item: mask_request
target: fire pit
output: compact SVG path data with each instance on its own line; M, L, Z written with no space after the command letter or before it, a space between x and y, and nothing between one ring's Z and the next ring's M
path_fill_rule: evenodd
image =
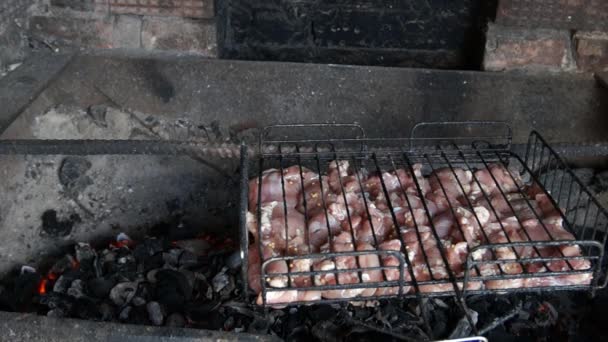
M80 136L62 136L40 127L53 127L54 120L69 117L76 127L83 127L85 117L96 137L121 141L15 141L0 145L0 154L29 154L27 158L12 156L14 163L5 165L9 169L22 163L27 166L7 175L27 175L33 184L42 184L47 177L55 177L61 194L72 206L37 205L39 189L32 185L29 198L24 194L19 205L32 213L24 222L35 227L23 238L23 254L2 265L6 275L3 295L30 306L3 306L4 310L35 312L60 318L67 330L73 322L69 317L115 322L171 326L148 332L156 337L179 326L236 332L247 338L246 332L284 338L351 339L377 336L416 340L466 336L478 333L491 337L520 335L546 337L565 332L578 337L601 330L601 324L594 324L593 311L603 303L603 290L591 300L582 293L529 293L489 293L484 289L461 289L459 284L509 279L475 275L473 270L491 259L475 264L470 260L469 274L461 278L433 280L459 290L433 294L404 291L412 285L405 270L397 273L403 282L388 283L407 299L375 298L376 302L353 307L346 301L274 308L251 305L256 300L237 265L241 255L239 224L239 181L239 139L247 142L249 158L257 158L257 128L273 122L274 115L261 114L251 122L244 119L247 110L238 107L238 113L214 124L188 113L187 119L163 116L158 108L179 114L190 86L176 86L174 102L140 87L137 75L147 68L158 69L168 83L176 85L181 77L170 70L197 69L199 61L183 60L176 66L161 57L152 62L85 55L74 60L63 73L7 130L3 138L66 139ZM579 241L604 239L603 218L598 205L581 184L601 188L603 180L599 172L583 168L568 172L543 141L534 134L527 152L521 122L515 124L513 142L505 132L494 134L493 150L467 150L464 161L445 145L448 161L462 167L511 161L546 189L564 213L578 240L569 244L578 246L585 252L571 260L588 260L592 268L579 270L579 274L594 273L592 283L576 287L587 291L603 284L603 247ZM347 115L352 106L334 115L344 123L363 118L371 136L381 136L384 129L389 139L335 143L336 151L328 150L329 144L319 144L324 174L327 162L348 155L350 161L354 144L358 155L376 152L377 159L356 159L358 165L386 170L397 146L410 150L409 139L390 140L410 127L410 121L421 121L419 112L410 119L396 117L395 125L377 124L363 114ZM262 169L256 161L245 180L270 167L287 167L298 162L285 139L265 138L261 150L266 159ZM74 91L75 70L97 70L101 64L123 70L130 80L121 85L99 72L71 101L64 101L67 88ZM369 72L379 78L390 78L384 69L332 68L317 71L318 66L292 66L319 77L328 72L348 78L352 87L360 76ZM536 124L554 142L575 141L573 132L541 120L547 113L536 113ZM555 149L575 157L598 156L604 145L556 144ZM141 121L128 121L131 129L122 136L107 128L129 116ZM426 172L448 165L442 155L430 153ZM567 261L562 255L551 261L541 255L540 259L498 260L497 264ZM85 200L91 191L114 194L99 203ZM592 127L593 115L574 119L578 127ZM546 247L536 242L510 241L508 248L527 244L539 248ZM457 77L473 84L478 75L458 72ZM214 61L228 68L244 68L250 64ZM96 180L104 168L119 176ZM45 319L30 315L24 321L44 325ZM114 89L132 88L133 97L124 97ZM597 88L578 87L591 100ZM128 181L128 176L138 178L147 167L152 177ZM546 276L575 275L578 270L565 270ZM304 121L302 112L281 122ZM269 73L274 67L257 64L261 73ZM316 153L298 156L314 163ZM16 319L4 323L14 328L22 321ZM138 210L147 200L151 205L147 212ZM552 96L560 97L559 79ZM205 101L222 101L206 93ZM196 98L189 112L201 107ZM285 99L297 86L285 88ZM411 164L427 160L422 153ZM109 224L119 220L130 223L116 226ZM311 138L310 130L296 139ZM139 141L127 141L134 131ZM214 70L204 63L206 76ZM560 82L570 90L572 80ZM590 138L600 136L596 130L590 130ZM137 201L128 200L131 193L137 195ZM320 86L314 93L330 91ZM20 248L9 248L15 257ZM580 86L593 81L579 79ZM180 194L168 193L179 186ZM219 84L209 80L212 90ZM500 110L494 119L507 114ZM60 155L41 158L33 155ZM287 150L271 150L279 145ZM317 115L331 117L326 111ZM105 284L100 278L113 279ZM399 160L400 167L409 163Z

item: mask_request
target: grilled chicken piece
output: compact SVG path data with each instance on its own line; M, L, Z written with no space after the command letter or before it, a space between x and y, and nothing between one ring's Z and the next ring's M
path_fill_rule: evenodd
M403 272L404 281L408 281L412 279L407 269L407 264L404 260L401 270L399 269L400 265L400 261L396 256L390 255L383 255L380 257L382 266L387 267L397 267L395 268L383 270L386 281L400 281L400 272ZM402 245L400 239L394 239L383 242L379 245L379 249L385 251L395 251L400 252ZM399 293L399 287L378 287L374 294L376 296L382 296L395 295ZM410 292L411 287L407 286L403 288L403 294Z
M289 303L315 301L321 298L342 299L395 295L400 291L398 286L380 286L385 281L396 282L403 273L404 281L411 282L411 272L418 282L442 280L440 284L418 284L421 292L452 292L454 286L448 276L449 269L457 279L455 284L461 289L467 258L477 261L501 260L500 268L494 263L481 263L469 270L469 274L517 276L525 271L542 275L525 279L501 279L469 282L466 289L499 289L590 284L592 271L579 274L566 274L570 270L591 270L590 260L551 261L521 264L516 258L580 257L583 252L578 245L565 243L558 246L517 246L471 249L481 244L502 244L510 242L563 240L572 241L576 238L564 228L560 211L542 189L535 185L520 191L522 181L515 172L510 173L503 165L491 165L474 173L460 168L435 170L429 177L423 177L421 164L413 165L413 174L404 169L368 175L366 170L352 170L347 160L330 161L327 177L321 176L307 169L294 166L282 170L270 169L262 174L262 191L258 217L257 179L251 180L247 226L256 243L249 249L249 285L258 294L264 280L266 288L277 290L267 292L266 302L275 308ZM266 265L265 279L260 279L262 261L275 257L288 256L306 256L311 253L348 252L370 250L370 254L316 258L276 259ZM375 283L372 288L314 291L304 289L313 286L358 284ZM378 254L376 250L407 252L404 256L413 266L411 271L404 262L400 271L398 256ZM311 271L331 271L313 276L286 274ZM541 277L545 272L564 272L564 275ZM353 271L358 268L377 268L381 266L395 268ZM404 293L412 291L411 287L405 287Z
M372 253L362 255L358 257L359 265L362 268L371 268L380 267L381 265L379 256L375 253L373 253L376 249L372 245L368 243L357 243L357 251L372 251ZM365 270L361 272L361 278L364 283L379 283L384 280L382 270ZM369 297L374 295L378 288L376 286L371 288L366 288L361 292L360 297Z
M303 215L293 208L287 210L287 215L285 215L286 208L280 205L279 202L274 201L261 206L260 226L262 239L262 244L276 250L277 254L284 254L287 249L291 246L296 246L304 244L306 239L306 223ZM255 217L247 216L252 220L248 225L254 236L258 239L257 227Z
M330 161L328 169L328 179L330 188L334 193L338 194L342 193L342 187L344 186L344 182L343 178L350 176L348 172L350 165L348 161L344 160L338 160L336 161Z
M469 193L470 198L475 199L482 197L484 193L488 195L492 195L499 194L501 189L505 194L516 192L522 186L522 182L517 172L510 172L502 164L493 164L485 168L478 170L474 173L474 177L477 181L473 180L470 195Z
M355 238L357 243L367 243L371 244L380 243L384 241L392 229L390 217L383 212L376 208L375 204L370 204L368 209L369 215L364 215L367 217L361 222L361 226L355 231Z
M503 195L499 193L489 197L490 201L489 201L484 197L478 198L475 202L475 206L481 206L487 209L490 214L490 221L494 222L504 218L516 215L522 221L544 216L543 210L536 200L526 198L522 193L512 193Z
M483 207L474 207L472 211L458 206L455 211L455 218L458 225L458 228L453 228L451 234L453 242L458 242L465 241L472 247L480 244L484 237L481 228L489 222L490 218L490 213Z
M249 209L253 211L256 210L259 196L261 204L274 201L278 201L282 203L284 198L288 207L293 208L298 204L302 188L302 183L307 184L318 178L317 174L306 168L297 166L292 166L282 170L274 169L270 169L263 171L261 178L262 185L261 188L261 195L258 194L259 188L259 183L260 179L256 177L249 182Z
M471 182L473 178L472 172L470 171L459 168L442 168L434 171L429 177L429 184L432 192L436 193L447 194L448 198L455 201L460 197L469 194L471 190Z
M328 176L322 176L305 183L302 193L298 196L298 200L296 208L302 213L305 213L309 218L323 211L326 198L331 192L329 189Z

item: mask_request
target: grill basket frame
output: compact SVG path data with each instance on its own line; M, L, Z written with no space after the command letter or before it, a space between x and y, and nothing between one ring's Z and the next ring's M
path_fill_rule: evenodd
M241 256L244 260L242 273L245 293L248 289L248 253L250 238L247 227L248 197L250 173L261 179L263 170L274 168L282 169L294 165L305 166L320 174L326 174L328 163L333 160L349 160L355 169L366 168L379 173L404 168L413 174L413 165L418 162L431 171L445 166L453 170L460 167L473 171L493 163L498 163L521 172L528 182L538 184L544 194L548 195L552 205L561 213L565 229L575 236L576 240L556 240L548 231L551 241L512 241L479 245L469 249L463 273L457 277L448 265L444 248L438 248L448 274L447 279L417 280L412 271L412 264L402 243L402 252L379 250L305 254L298 256L280 256L263 260L260 275L263 307L271 306L266 301L268 292L296 290L340 290L387 287L398 287L397 295L299 301L278 304L289 305L378 300L397 297L422 299L427 297L452 296L466 309L466 296L483 294L565 290L594 291L607 285L608 280L604 258L608 226L608 214L591 192L537 131L531 131L524 157L512 150L512 129L505 122L477 121L473 122L454 122L422 123L415 125L408 138L369 138L358 124L305 124L268 126L261 132L256 157L250 158L247 146L241 145L241 183L240 212ZM274 261L292 262L297 259L319 260L328 258L355 257L374 253L379 257L394 256L399 262L399 266L384 266L365 268L301 272L272 273L272 277L287 277L288 287L272 288L265 281L269 276L265 268ZM487 281L562 276L585 273L594 275L589 285L577 285L473 290L467 288L470 283ZM357 272L361 281L357 283L291 288L292 277L313 277L328 273L338 274ZM516 251L516 247L531 247L537 252L535 257L504 260L473 260L473 252L486 249L494 254L496 250L508 248ZM556 257L542 257L538 251L540 247L576 245L582 248L583 255L579 257L560 256ZM533 263L549 263L563 261L570 267L560 272L527 273L524 266ZM382 282L362 282L361 272L398 269L399 280L387 281L385 271ZM483 276L476 272L481 264L497 264L500 275ZM419 286L440 284L451 285L451 290L439 292L421 292ZM507 274L502 270L507 264L521 264L524 270L521 274ZM591 269L575 270L571 262L582 259L590 260ZM285 180L281 171L283 203L279 203L287 213L285 199ZM260 231L261 205L254 211ZM433 237L439 245L440 239L435 228L431 222ZM540 217L527 198L526 203L540 221ZM389 198L383 178L379 176L385 196ZM388 199L391 213L396 227L395 210ZM420 187L416 181L418 195L422 197ZM405 288L414 288L413 293L406 293ZM319 138L312 137L310 132L323 136ZM263 183L258 181L258 194ZM294 138L284 132L296 133ZM517 187L520 193L525 189ZM258 246L261 253L261 240Z

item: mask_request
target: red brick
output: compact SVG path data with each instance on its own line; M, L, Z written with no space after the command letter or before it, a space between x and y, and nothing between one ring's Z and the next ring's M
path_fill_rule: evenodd
M577 67L582 71L608 71L608 33L604 32L579 32L575 34L576 54L576 59Z
M530 69L552 71L574 70L572 56L570 35L568 31L540 29L515 28L498 25L490 25L487 35L486 48L484 59L484 70L496 71L518 69Z
M78 11L95 12L103 12L107 13L109 10L109 5L108 0L51 0L50 3L53 6L65 8Z
M608 1L604 0L499 0L498 11L497 9L496 23L504 25L538 28L573 29L576 30L608 30Z
M108 0L110 3L110 12L117 14L131 14L155 16L161 16L193 18L205 18L209 19L214 17L214 0L127 0Z
M143 20L141 39L143 48L154 50L171 50L191 52L210 57L216 57L217 53L217 37L215 23L210 21L169 18L149 17Z

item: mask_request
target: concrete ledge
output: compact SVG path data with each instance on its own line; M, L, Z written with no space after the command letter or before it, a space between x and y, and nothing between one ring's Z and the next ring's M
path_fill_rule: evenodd
M0 312L0 329L2 333L0 340L16 342L27 341L61 342L65 341L80 342L103 341L147 341L151 342L160 341L192 342L205 340L206 341L279 341L271 336L264 336L241 333L240 334L217 331L178 328L166 327L156 327L97 322L72 319L57 319L31 314Z
M69 54L52 55L48 54L36 55L26 61L18 68L0 80L0 102L2 105L0 108L0 132L4 131L21 113L55 78L71 61L73 56Z

